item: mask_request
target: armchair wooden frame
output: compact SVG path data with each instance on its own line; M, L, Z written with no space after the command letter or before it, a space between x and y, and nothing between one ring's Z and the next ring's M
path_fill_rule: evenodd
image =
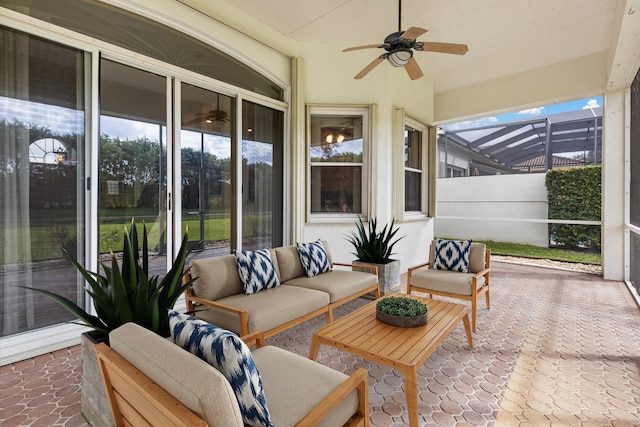
M416 272L430 266L429 262L417 265L409 268L407 276L407 294L411 294L414 291L422 293L426 293L429 297L436 295L470 301L472 306L471 312L472 316L472 329L475 333L476 327L476 322L477 300L483 295L485 295L486 305L487 309L490 309L490 257L491 251L486 248L485 261L485 268L472 275L471 295L465 295L454 293L428 289L412 286L411 281L412 275ZM478 279L484 275L485 283L478 290L477 283Z

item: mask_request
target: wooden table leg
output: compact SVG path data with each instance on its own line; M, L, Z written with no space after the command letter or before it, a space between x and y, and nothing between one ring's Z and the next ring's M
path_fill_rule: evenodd
M463 320L466 332L468 342L469 346L473 347L473 342L472 335L469 318L468 312L464 315Z
M410 427L418 427L418 395L417 372L417 367L415 366L405 368L403 373L404 379L405 391L407 403L407 407L409 418L409 423Z
M315 334L313 334L310 346L309 359L314 360L316 360L319 349L320 344L317 339Z

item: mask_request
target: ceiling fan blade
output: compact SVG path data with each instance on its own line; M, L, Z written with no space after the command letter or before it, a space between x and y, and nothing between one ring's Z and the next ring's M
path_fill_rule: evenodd
M420 68L416 60L412 57L409 61L404 67L408 74L412 81L418 79L423 76L423 73Z
M381 56L375 59L354 77L354 79L360 79L364 77L365 76L378 65L385 60L384 55L381 55Z
M403 33L400 37L404 39L410 40L414 40L418 37L427 32L428 30L418 27L411 27Z
M468 50L468 46L465 44L441 43L437 42L417 42L414 48L417 51L425 51L445 53L452 54L464 55Z
M381 44L383 45L377 44L371 44L373 45L368 45L352 47L344 49L342 52L344 52L356 50L374 48L382 48L389 45Z
M195 118L195 119L184 121L182 123L183 126L191 126L197 124L202 123L203 119L201 118Z

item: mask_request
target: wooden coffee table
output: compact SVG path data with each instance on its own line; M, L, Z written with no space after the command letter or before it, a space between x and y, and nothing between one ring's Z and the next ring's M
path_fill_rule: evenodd
M309 359L316 360L320 344L325 344L397 369L403 373L410 426L418 426L418 395L417 372L419 368L462 319L464 323L469 347L473 344L467 306L411 295L410 297L424 302L428 307L428 321L426 325L413 328L394 327L378 321L375 315L375 301L315 331L312 337Z

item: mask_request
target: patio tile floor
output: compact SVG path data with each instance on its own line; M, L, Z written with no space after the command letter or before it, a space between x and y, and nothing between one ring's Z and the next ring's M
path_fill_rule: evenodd
M608 281L594 275L498 262L492 264L491 311L480 304L473 349L468 347L462 325L458 326L419 370L419 410L423 426L640 426L640 310L623 283ZM0 368L0 425L5 426L87 426L80 413L80 356L79 345ZM372 426L405 426L408 422L401 374L395 370L322 345L317 361L348 374L362 366L369 372L369 394ZM320 316L270 339L267 342L307 357L312 331L324 324L324 317ZM360 298L337 310L336 318L370 301Z

